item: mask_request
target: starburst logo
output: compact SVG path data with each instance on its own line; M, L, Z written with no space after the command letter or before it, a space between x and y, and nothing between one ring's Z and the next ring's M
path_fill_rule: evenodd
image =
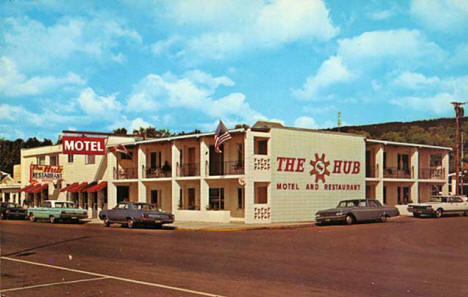
M325 161L325 154L322 154L320 158L316 152L315 157L315 161L313 160L310 161L310 165L314 168L310 171L310 175L314 175L315 173L315 181L317 184L320 179L324 184L325 182L325 175L329 176L330 174L330 170L329 172L328 167L330 163L329 161Z

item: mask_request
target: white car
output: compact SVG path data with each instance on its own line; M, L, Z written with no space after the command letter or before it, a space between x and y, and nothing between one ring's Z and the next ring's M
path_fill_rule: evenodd
M422 215L432 215L439 219L443 214L458 214L468 216L468 202L467 197L461 196L435 196L430 199L429 202L423 203L413 203L408 205L408 211L413 213L414 217L419 217Z

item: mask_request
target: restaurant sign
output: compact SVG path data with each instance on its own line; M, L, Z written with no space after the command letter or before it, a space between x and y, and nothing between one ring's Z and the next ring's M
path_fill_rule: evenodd
M63 167L63 166L40 165L31 164L30 169L30 181L31 183L38 182L49 182L62 179Z
M77 136L62 136L62 142L63 154L69 154L92 155L105 155L106 152L105 145L106 138Z

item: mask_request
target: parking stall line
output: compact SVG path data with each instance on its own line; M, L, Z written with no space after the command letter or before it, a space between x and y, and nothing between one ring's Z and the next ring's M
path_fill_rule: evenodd
M171 290L194 294L197 295L215 297L223 297L225 296L198 291L182 288L155 283L144 281L142 281L115 276L98 273L83 270L68 268L60 266L53 265L30 261L18 259L2 256L0 259L5 260L34 265L50 268L58 269L66 271L78 273L85 274L107 279L111 279L137 284L155 287Z
M14 288L11 288L0 290L0 293L16 291L44 287L53 286L57 285L70 284L84 282L108 279L108 277L98 277L96 278L84 279L69 281L56 282L52 283L43 284L27 286Z

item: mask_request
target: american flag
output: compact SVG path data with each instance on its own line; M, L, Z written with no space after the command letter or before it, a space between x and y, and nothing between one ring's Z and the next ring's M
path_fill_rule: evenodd
M217 128L214 137L215 145L214 149L216 151L214 152L221 153L221 150L219 148L222 144L232 138L228 130L222 121L220 120L219 124Z
M112 152L119 152L124 154L129 155L129 153L125 146L126 145L120 144L118 144L118 145L110 147L109 150Z

